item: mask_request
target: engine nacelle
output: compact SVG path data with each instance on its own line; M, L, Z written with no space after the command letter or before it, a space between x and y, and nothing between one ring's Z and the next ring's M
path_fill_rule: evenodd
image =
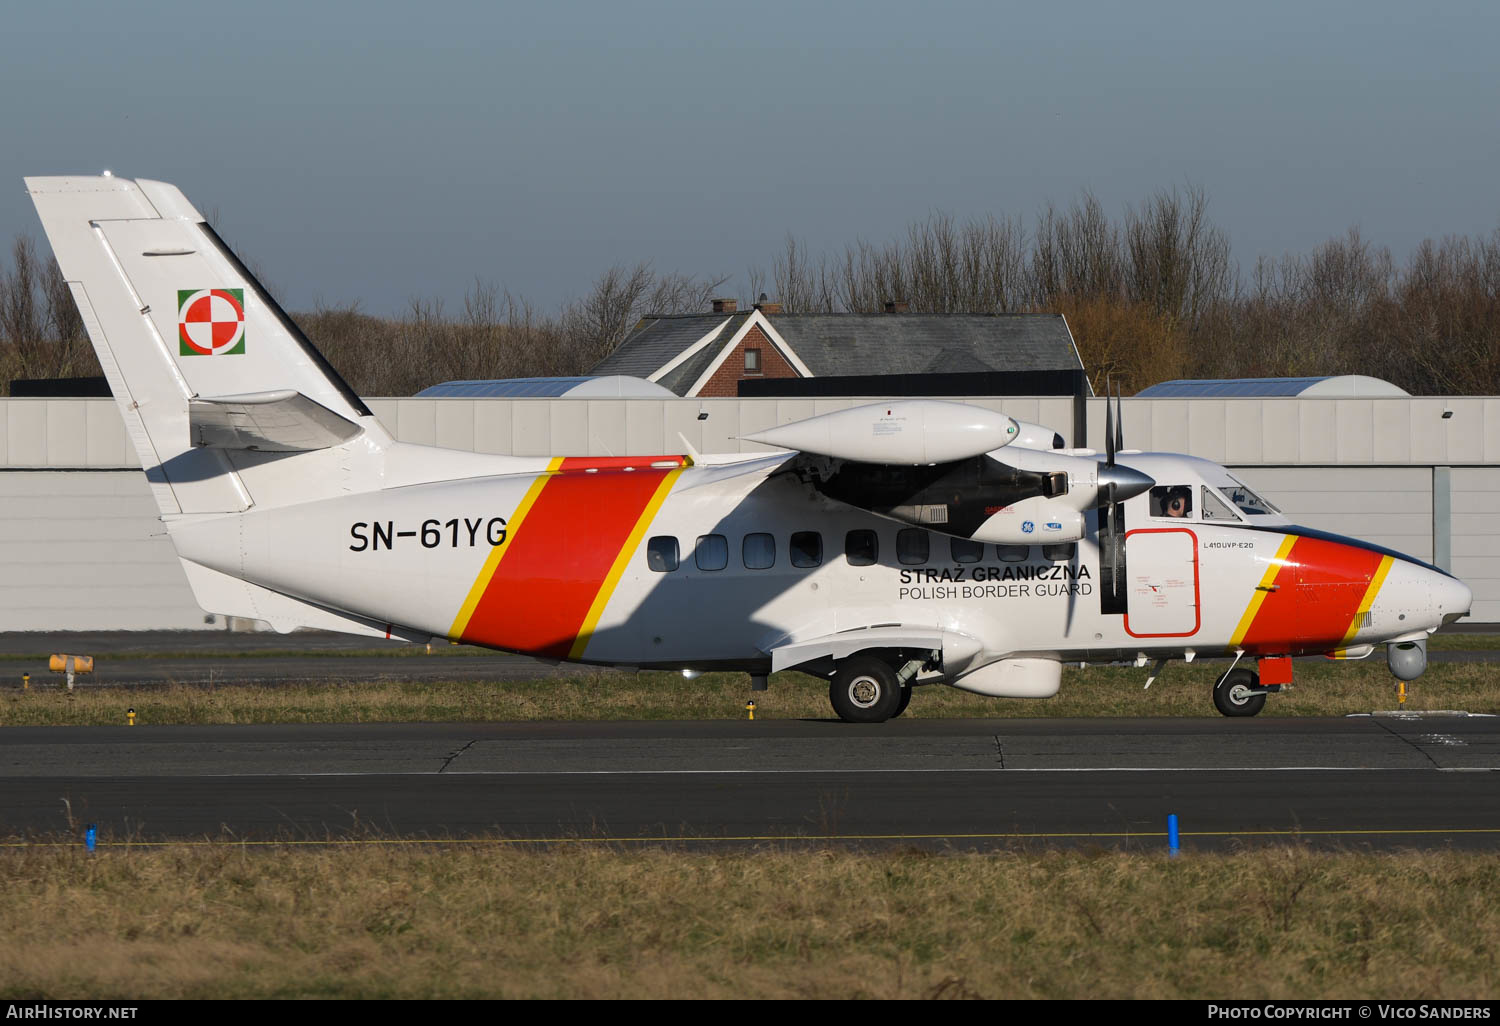
M981 695L1012 698L1046 698L1054 696L1060 688L1061 664L1058 660L1041 658L1012 658L990 663L947 683L957 688Z
M1065 446L1065 441L1061 434L1050 428L1033 423L1017 420L1018 436L1010 445L1014 448L1022 448L1045 451L1062 450Z
M888 465L924 465L964 460L1007 446L1019 436L1018 422L1001 413L966 404L936 400L903 400L837 411L746 435L746 440L838 459Z
M1043 544L1063 544L1080 540L1085 534L1084 514L1059 501L1040 496L1035 496L997 510L975 530L971 537L977 541L1020 545Z

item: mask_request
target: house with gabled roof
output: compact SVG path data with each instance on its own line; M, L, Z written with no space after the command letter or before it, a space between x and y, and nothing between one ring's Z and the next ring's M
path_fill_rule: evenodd
M589 371L596 375L630 375L652 381L683 397L741 395L741 383L780 378L989 374L1025 372L1082 372L1081 359L1064 317L1054 314L911 314L899 303L887 304L887 314L782 314L779 304L763 303L741 312L734 300L714 300L712 313L644 317L616 350Z

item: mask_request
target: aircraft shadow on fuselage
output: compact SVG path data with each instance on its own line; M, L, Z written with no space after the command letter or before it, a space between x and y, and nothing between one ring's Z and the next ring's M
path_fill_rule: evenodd
M903 571L916 571L919 567L898 562L895 540L902 524L827 498L789 473L774 473L752 487L716 518L680 527L692 537L678 537L680 561L676 571L658 573L647 569L644 544L626 572L637 602L628 620L594 632L585 659L629 651L641 653L637 665L651 668L768 672L771 649L790 634L809 637L857 627L926 619L907 615L918 607L903 607L892 590L892 605L864 603L851 610L840 591L853 575L873 573L888 578L895 589ZM844 549L846 531L873 529L879 539L878 559L867 568L848 566ZM796 531L818 531L822 537L822 563L805 569L790 564L790 536ZM775 563L768 569L747 569L741 552L746 534L769 533L775 538ZM700 570L695 557L698 538L717 534L727 539L728 564L720 570ZM1075 576L1082 561L1090 578L1097 573L1096 514L1088 512L1086 536L1066 562ZM1059 603L1059 630L1069 629L1088 605L1097 614L1100 601L1090 582L1089 595L1070 595ZM1035 546L1025 564L997 562L994 545L986 545L982 566L992 572L1035 565L1054 566L1060 561L1043 559ZM930 530L931 555L922 568L954 567L947 535ZM648 536L669 533L654 526ZM970 574L980 564L967 564Z

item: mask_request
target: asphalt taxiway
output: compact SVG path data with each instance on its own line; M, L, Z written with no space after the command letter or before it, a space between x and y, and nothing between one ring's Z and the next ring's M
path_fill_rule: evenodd
M206 684L282 684L326 681L401 682L443 681L493 683L593 674L608 675L625 671L549 662L525 656L440 642L427 646L319 631L299 631L291 633L208 631L13 632L0 634L0 680L17 681L24 672L46 683L59 679L46 671L46 654L56 652L95 656L95 672L77 678L76 686L86 688L115 685ZM1489 649L1432 650L1428 657L1434 662L1500 662L1500 651Z
M1178 815L1185 846L1220 848L1291 840L1338 847L1500 848L1500 718L1426 715L1290 720L900 720L868 728L818 721L10 728L0 738L0 824L11 837L69 837L91 821L107 840L193 838L273 841L490 839L511 844L793 844L991 848L1063 844L1155 849L1163 846L1167 815Z

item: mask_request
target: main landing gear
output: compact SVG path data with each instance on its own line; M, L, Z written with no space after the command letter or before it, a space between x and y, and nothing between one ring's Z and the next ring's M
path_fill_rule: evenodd
M829 698L834 710L843 721L854 723L878 723L900 716L909 705L913 688L909 675L906 681L901 680L901 674L886 660L874 655L858 654L840 661L830 683Z

